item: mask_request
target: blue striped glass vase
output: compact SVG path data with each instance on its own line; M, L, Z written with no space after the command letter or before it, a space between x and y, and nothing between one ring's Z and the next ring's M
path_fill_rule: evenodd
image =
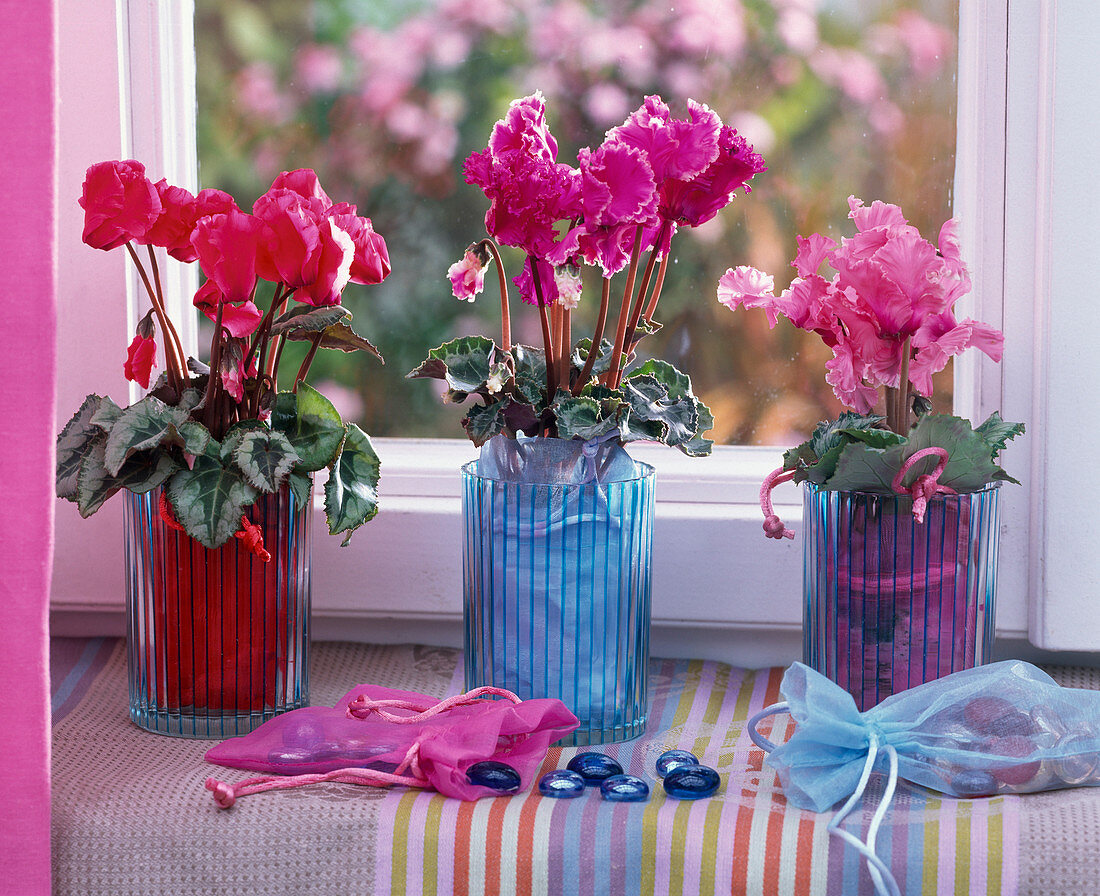
M611 743L636 737L643 732L647 718L652 530L655 474L652 467L637 462L635 478L619 482L547 485L498 480L478 475L476 461L463 467L465 672L467 688L490 685L506 688L525 698L558 697L580 719L580 727L563 745Z
M994 636L999 482L977 492L957 495L939 494L929 500L923 523L913 519L912 498L822 489L807 481L804 493L804 661L850 692L863 712L892 694L989 661Z

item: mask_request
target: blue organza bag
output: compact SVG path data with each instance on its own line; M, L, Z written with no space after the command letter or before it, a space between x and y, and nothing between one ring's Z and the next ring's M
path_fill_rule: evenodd
M765 709L748 723L751 738L767 754L767 763L774 768L788 800L797 807L823 812L846 800L830 824L830 831L862 851L879 893L897 894L899 890L888 869L874 853L875 836L900 779L955 797L970 798L1100 784L1100 691L1063 688L1038 668L1021 661L1006 661L961 671L892 696L861 714L850 694L819 673L798 662L787 670L780 690L786 701ZM883 798L872 819L866 843L839 827L863 795L870 775L883 766L888 777ZM787 742L775 746L755 730L763 717L788 711L797 725Z

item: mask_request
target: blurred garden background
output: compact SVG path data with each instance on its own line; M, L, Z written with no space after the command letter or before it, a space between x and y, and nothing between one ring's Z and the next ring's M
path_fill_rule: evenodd
M714 298L718 279L728 267L748 263L775 274L777 288L788 285L797 233L851 234L847 196L894 202L932 242L951 213L956 131L957 3L952 0L385 0L196 0L200 186L227 189L246 207L283 170L312 166L332 199L353 202L387 240L394 273L381 286L349 286L343 295L356 329L383 350L385 367L368 356L321 353L309 378L371 435L460 437L459 413L441 403L431 381L404 379L430 349L455 336L476 333L500 337L494 274L474 305L454 300L444 274L468 244L484 236L485 197L461 178L462 161L481 148L512 99L542 90L561 161L575 163L578 148L597 145L653 92L684 116L688 97L707 104L742 133L764 157L769 170L709 224L677 235L659 313L664 330L640 346L686 370L717 420L711 435L718 443L790 445L840 409L824 379L828 349L782 321L770 331L763 312L730 312ZM574 335L589 333L600 300L596 276L574 318ZM541 345L537 315L526 306L512 309L518 340ZM936 408L950 409L951 367L937 377ZM519 271L519 257L505 253L510 277Z

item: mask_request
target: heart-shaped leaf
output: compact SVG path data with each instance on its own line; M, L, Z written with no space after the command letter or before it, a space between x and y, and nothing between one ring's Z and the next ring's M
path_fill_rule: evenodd
M289 440L283 434L265 428L245 432L241 437L239 444L233 455L235 462L250 484L264 492L272 493L277 490L286 476L299 458Z
M353 531L374 517L378 509L378 489L380 463L368 436L354 424L349 424L342 452L330 471L325 487L325 506L330 534L347 533L341 545L346 546Z
M561 397L560 393L552 408L557 420L558 436L563 439L579 438L586 441L595 438L618 428L618 420L613 416L609 418L603 416L601 404L590 397Z
M105 461L106 436L100 436L89 447L83 458L78 479L77 501L79 512L85 518L96 512L109 498L122 489L126 489L138 494L147 492L161 484L180 469L180 464L170 455L162 451L144 451L133 454L124 463L117 476L111 474L107 469Z
M105 399L100 396L92 394L87 396L81 406L64 426L57 438L56 447L55 485L58 497L75 501L77 497L78 481L81 464L93 441L100 437L105 442L104 430L93 422Z
M409 378L429 377L443 379L452 390L470 393L480 391L486 386L496 349L492 340L481 336L469 336L454 340L430 351L427 359L417 368L408 374Z
M258 497L258 491L245 480L240 472L226 467L214 459L201 455L195 461L193 468L180 470L169 482L167 491L177 519L188 534L208 548L214 549L227 542L241 526L241 518Z
M298 393L278 393L272 415L273 428L284 433L300 459L299 468L306 472L313 472L328 466L335 458L345 434L344 424L334 406L322 395L304 382L298 384Z
M287 336L292 339L297 338L310 338L301 334L322 332L352 316L346 308L338 305L315 307L300 303L274 321L270 331L272 336Z
M339 350L348 353L362 350L374 355L380 362L384 363L384 358L378 349L365 338L356 333L348 324L340 322L332 325L321 331L321 337L318 344L319 348ZM311 341L317 338L317 332L301 331L294 330L287 333L287 339L301 341Z
M1025 432L1025 425L1021 423L1013 423L1004 421L998 412L993 412L987 420L986 420L974 430L990 447L993 459L1006 448L1009 441Z
M293 470L288 474L287 483L294 497L295 501L299 507L309 507L313 483L313 479L312 475L297 470Z
M475 447L479 447L491 438L504 430L505 424L505 413L511 402L510 397L487 405L478 404L469 408L466 416L462 421L462 425Z
M177 428L189 417L186 409L171 407L153 396L146 397L123 410L108 434L105 456L106 469L113 475L118 475L126 458L135 452L156 447L167 441L182 441Z

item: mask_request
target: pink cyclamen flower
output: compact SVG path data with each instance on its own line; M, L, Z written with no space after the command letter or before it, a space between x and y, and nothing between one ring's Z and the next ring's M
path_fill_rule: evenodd
M451 283L453 295L460 300L473 302L476 296L484 290L484 281L489 261L488 257L482 257L472 249L467 249L462 259L449 267L447 276Z
M155 330L150 310L139 323L136 334L128 349L127 358L124 364L124 375L127 380L137 382L144 390L149 388L152 369L156 366L156 353Z
M198 216L195 196L186 189L168 184L163 178L155 184L162 207L161 213L143 237L136 239L137 242L165 248L171 256L183 262L188 263L195 261L197 256L190 242L190 237Z
M719 151L715 159L700 173L688 179L667 179L661 184L659 210L661 217L677 224L696 227L710 220L730 202L736 190L740 188L747 192L751 189L748 183L755 175L767 171L763 159L734 128L722 125L719 136Z
M567 310L576 310L580 302L582 291L582 282L580 270L576 266L567 264L554 268L554 282L557 295L556 302Z
M550 132L546 119L544 98L541 92L537 91L532 95L512 101L504 119L497 122L492 131L487 149L492 156L499 157L515 152L550 162L556 161L558 147L557 142Z
M558 292L554 266L542 259L536 259L536 268L539 279L539 289L536 290L531 264L532 256L528 255L520 274L513 278L513 282L519 290L521 299L528 304L548 306L558 300ZM542 302L538 300L541 291Z
M263 319L263 312L250 300L235 305L224 301L221 291L213 280L207 280L205 284L198 290L193 298L193 305L200 309L211 322L216 322L218 304L222 303L222 317L221 326L235 338L242 338L252 334Z
M354 245L354 254L350 271L351 282L367 285L379 284L391 273L391 265L385 240L374 229L370 218L358 216L355 206L342 203L332 207L327 215L337 226L351 237Z
M318 199L326 211L334 205L327 194L321 186L316 172L312 169L298 169L293 171L283 172L275 178L269 190L288 189L307 199Z
M244 365L243 358L233 363L227 368L222 369L221 378L223 386L231 397L239 404L244 401L244 384L247 379L258 375L257 359L253 356L246 371Z
M79 204L85 210L85 222L82 239L87 245L100 249L109 250L143 237L161 214L162 206L156 186L145 176L145 167L139 161L104 161L87 169Z
M628 118L626 122L608 133L609 138L614 137L640 149L646 156L658 186L668 179L690 179L700 174L718 157L721 122L718 116L706 106L692 100L688 101L689 115L688 119L673 119L669 108L658 95L646 96L643 105Z
M331 219L325 219L319 227L319 250L317 254L316 278L301 287L295 294L296 299L310 305L322 306L339 304L343 290L350 280L356 248L352 238Z
M228 213L211 215L198 220L191 239L203 272L216 283L225 300L232 303L250 301L256 281L257 263L263 246L265 226L259 218L231 209Z
M732 310L738 307L753 308L763 308L767 310L770 323L773 328L777 320L775 308L774 280L772 276L752 267L744 265L728 269L720 278L717 293L719 302Z
M257 199L253 206L253 215L265 224L265 246L267 250L259 259L258 272L265 280L282 283L297 289L317 279L321 242L319 223L320 214L312 208L309 199L291 189L274 187Z

